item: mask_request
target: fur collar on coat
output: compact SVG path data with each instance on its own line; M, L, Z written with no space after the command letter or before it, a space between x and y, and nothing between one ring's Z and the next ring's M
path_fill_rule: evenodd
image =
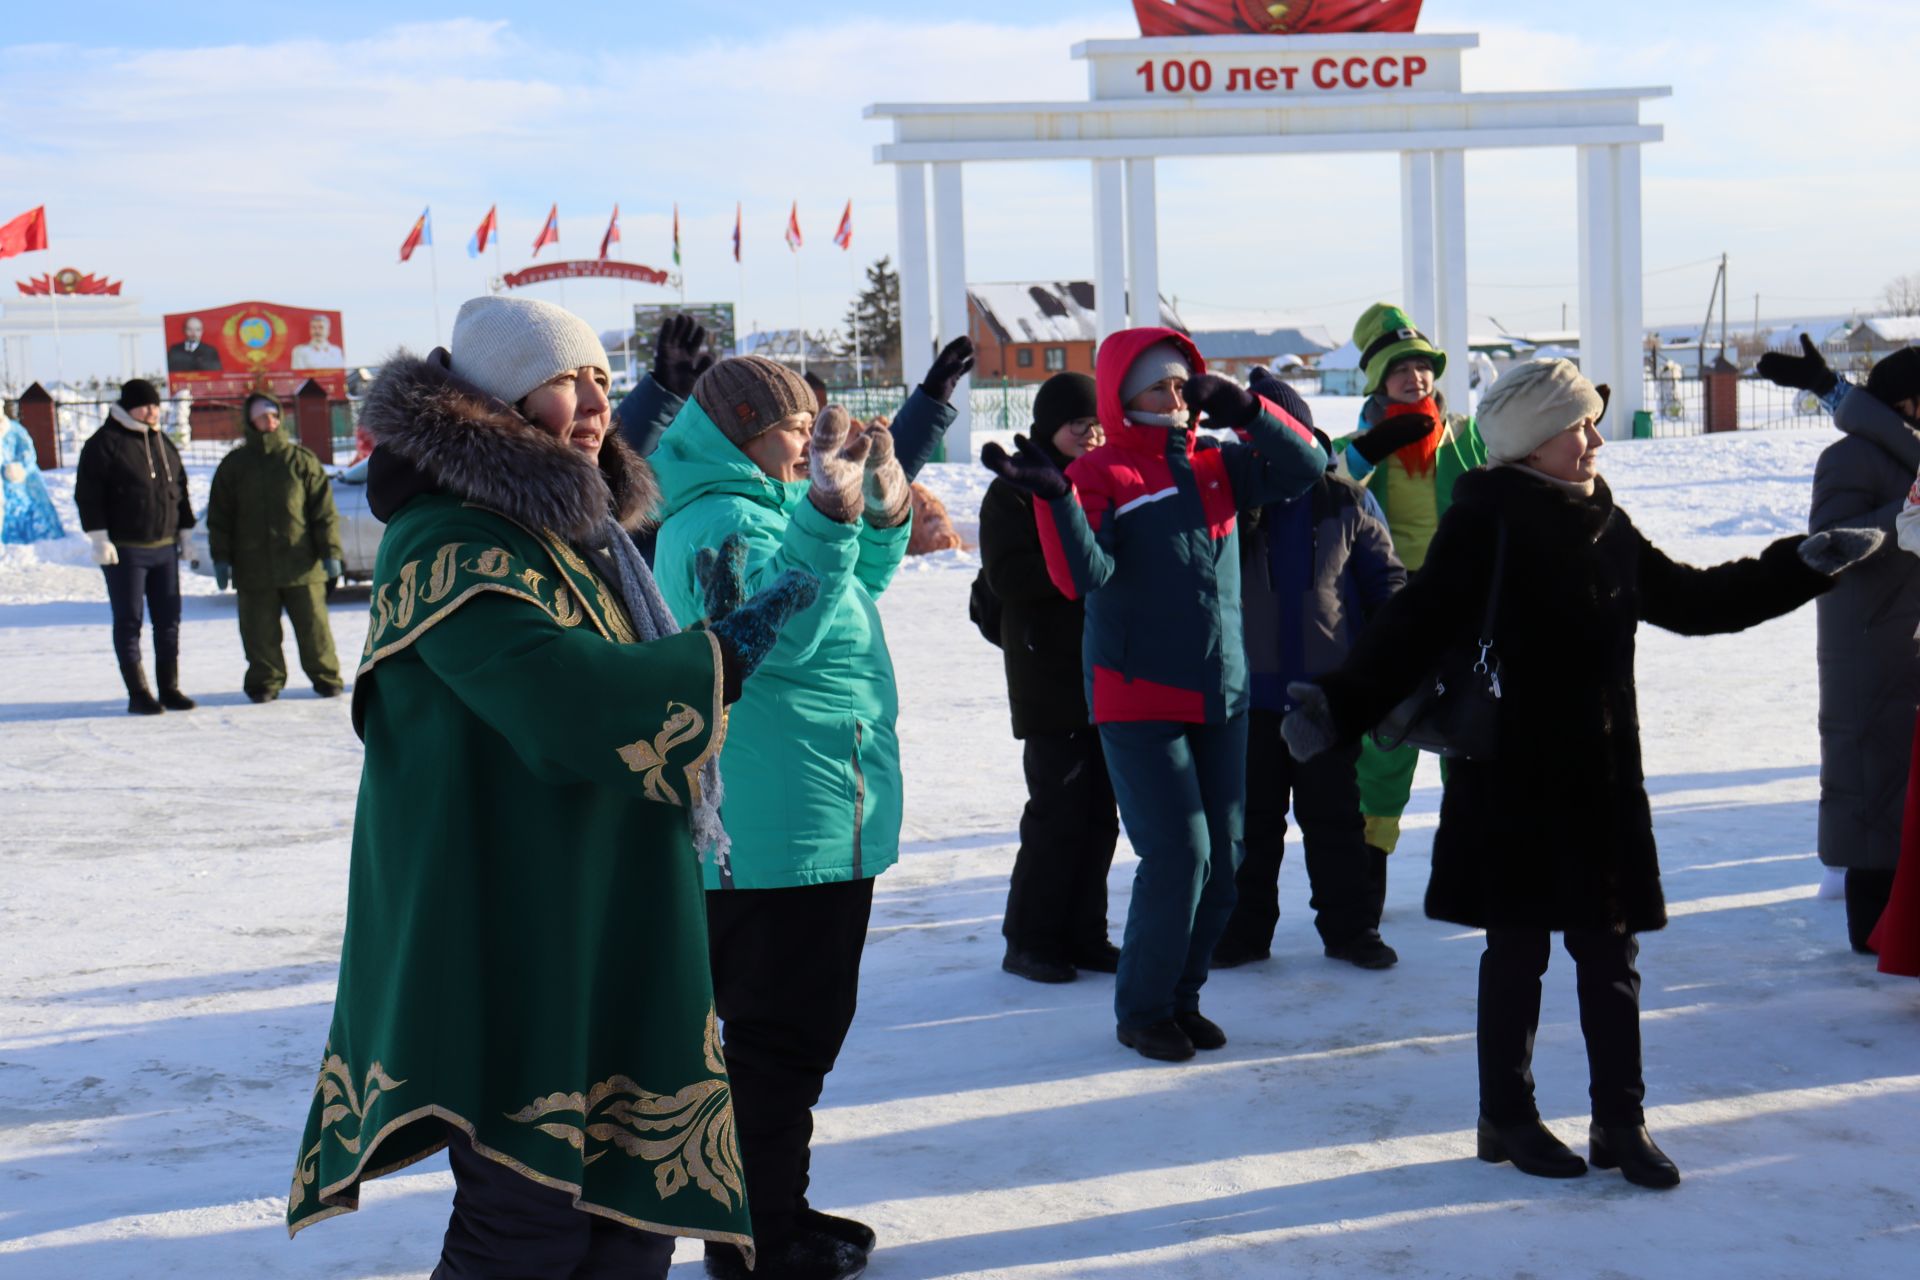
M446 350L439 348L423 359L401 351L389 360L369 391L359 420L376 444L369 468L369 501L375 515L385 521L421 492L447 492L497 511L526 526L550 530L567 541L590 547L605 545L605 523L610 513L630 532L652 520L659 503L659 489L651 468L623 441L610 420L597 467L577 451L540 429L518 411L452 375Z

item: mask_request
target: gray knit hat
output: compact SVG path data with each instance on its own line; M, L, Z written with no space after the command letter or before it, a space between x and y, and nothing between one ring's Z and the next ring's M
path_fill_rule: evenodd
M272 394L262 391L256 391L247 395L243 403L243 419L250 426L256 414L263 408L269 408L276 414L284 416L283 406L280 400Z
M814 393L801 376L779 362L758 355L723 359L703 373L692 388L692 398L729 440L741 446L797 412L812 419L816 414Z
M1161 379L1172 376L1190 380L1193 375L1191 366L1182 348L1170 340L1162 340L1147 347L1132 362L1121 382L1120 397L1123 407L1136 396Z
M1514 366L1498 378L1479 403L1475 421L1490 458L1511 463L1525 459L1554 436L1588 417L1599 418L1606 406L1602 396L1569 359L1538 359Z
M457 377L511 405L559 374L591 365L611 375L609 359L595 331L583 320L563 308L541 300L488 295L470 299L461 306L454 323L450 356L452 371Z

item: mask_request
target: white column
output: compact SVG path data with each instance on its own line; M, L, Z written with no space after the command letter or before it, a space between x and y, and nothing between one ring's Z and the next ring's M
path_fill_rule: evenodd
M1097 159L1092 161L1094 234L1094 275L1096 322L1100 340L1127 326L1124 162L1116 159Z
M934 231L935 235L937 346L942 346L969 333L965 259L962 172L961 162L944 161L933 164ZM969 396L972 381L969 375L954 389L952 403L958 412L946 435L945 452L948 458L971 459L972 453L970 438L971 418ZM920 369L909 371L909 386L919 377Z
M1437 324L1435 304L1436 275L1433 153L1422 151L1401 152L1402 258L1403 280L1401 306L1424 332L1432 333Z
M1643 270L1640 148L1638 144L1621 144L1608 147L1613 154L1616 291L1615 377L1606 428L1612 438L1630 438L1634 413L1643 408L1645 344L1642 285Z
M932 349L930 266L928 247L927 204L925 165L918 163L903 163L895 165L899 293L900 297L902 378L906 386L913 386L928 362Z
M1155 162L1151 157L1126 160L1128 307L1132 325L1136 327L1160 325L1157 259L1157 208L1155 184Z
M1434 344L1449 355L1440 385L1453 412L1467 412L1470 407L1465 186L1464 181L1464 151L1455 149L1434 152L1436 269Z
M1593 383L1616 383L1617 277L1614 176L1609 147L1602 145L1576 147L1580 300L1580 362L1582 373ZM1605 433L1614 438L1620 433L1620 423L1610 412Z

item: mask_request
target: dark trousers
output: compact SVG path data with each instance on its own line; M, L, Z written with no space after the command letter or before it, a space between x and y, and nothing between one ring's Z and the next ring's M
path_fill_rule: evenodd
M1537 1117L1531 1061L1540 1012L1542 976L1548 967L1553 935L1545 929L1488 929L1480 967L1478 1003L1478 1056L1482 1115L1497 1125L1517 1124ZM1635 935L1608 930L1566 930L1563 945L1575 962L1580 1022L1589 1061L1592 1120L1601 1125L1622 1126L1642 1124L1644 1095L1639 1018L1640 977L1635 967L1638 949Z
M473 1150L465 1132L450 1127L448 1152L455 1182L454 1207L433 1280L658 1280L668 1276L674 1248L673 1237L641 1230L574 1207L570 1192L542 1185Z
M812 1113L856 1012L860 963L872 904L873 880L861 880L769 889L710 890L706 895L711 962L717 1013L723 1023L723 1043L757 1247L770 1253L793 1233L798 1213L807 1208Z
M1870 953L1869 939L1891 898L1895 872L1891 869L1847 868L1844 878L1844 890L1847 928L1852 951Z
M170 542L165 546L149 548L117 546L118 564L102 566L111 607L113 647L123 670L141 663L140 637L145 614L151 613L156 667L162 673L176 669L181 612L177 548ZM164 685L166 674L159 675Z
M1221 945L1236 951L1257 953L1269 950L1279 917L1278 882L1284 856L1289 804L1301 833L1316 928L1325 946L1333 946L1378 929L1386 888L1386 853L1366 844L1357 777L1358 743L1326 751L1306 764L1294 761L1280 734L1281 714L1257 709L1250 713L1247 776L1245 855L1236 879L1237 901Z
M1098 730L1091 726L1068 734L1030 736L1024 741L1023 760L1029 798L1020 821L1021 842L1012 871L1002 932L1011 946L1051 961L1070 963L1103 947L1108 942L1107 883L1119 831L1115 799Z
M281 616L283 609L291 623L301 666L317 691L340 690L343 682L328 619L324 582L278 588L237 590L237 618L247 665L242 689L250 695L276 695L286 684L287 673L282 646Z
M1122 1027L1139 1028L1197 1008L1215 945L1233 910L1235 874L1242 852L1248 721L1243 713L1220 725L1159 721L1106 723L1099 726L1119 809L1138 860L1115 985L1116 1018Z

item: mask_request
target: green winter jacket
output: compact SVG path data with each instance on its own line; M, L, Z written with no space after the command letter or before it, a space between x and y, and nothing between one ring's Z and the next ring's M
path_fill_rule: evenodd
M705 611L693 564L695 552L739 531L749 538L748 590L758 591L791 567L819 577L820 598L788 622L768 657L745 684L742 698L731 707L721 767L724 790L721 811L733 847L727 879L709 862L702 868L708 888L771 888L872 878L897 861L902 799L895 677L876 601L904 557L912 521L890 529L832 521L807 501L807 481L779 482L768 477L688 398L650 460L664 494L654 570L663 595L682 627L695 623Z
M213 478L206 518L211 559L233 566L233 587L242 591L274 589L326 581L323 560L344 558L330 481L314 453L288 439L283 429L263 434L247 426L245 443L222 459Z

